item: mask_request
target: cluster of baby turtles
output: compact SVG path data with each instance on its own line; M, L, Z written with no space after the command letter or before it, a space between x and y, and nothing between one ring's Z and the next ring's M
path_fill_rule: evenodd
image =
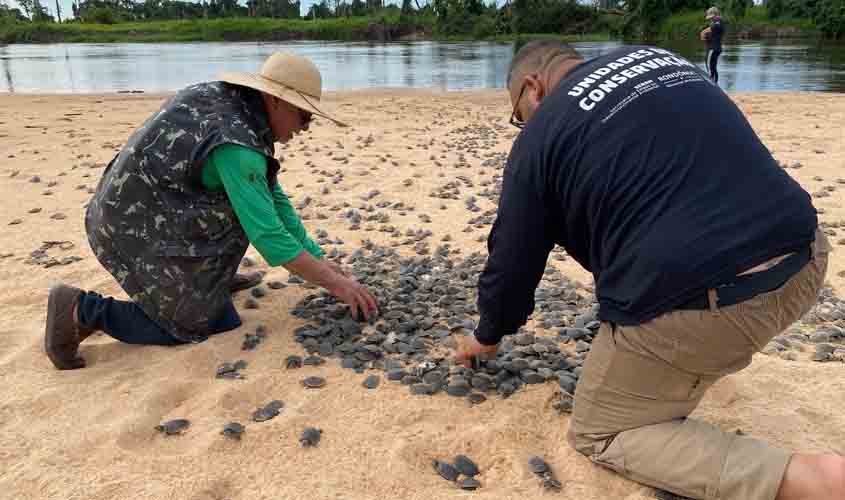
M480 470L473 460L464 455L457 455L451 463L443 460L436 459L432 460L432 466L436 473L446 480L455 484L462 490L473 491L481 487L481 483L475 477L480 474ZM548 490L561 491L562 485L547 462L539 456L532 456L528 461L528 469L539 478L543 487Z
M478 466L468 457L464 455L457 455L452 463L436 459L432 461L432 465L435 471L445 480L455 483L460 488L464 490L472 491L481 487L481 483L474 477L480 473ZM463 479L458 479L463 475Z
M279 400L274 400L266 405L255 410L252 415L252 420L257 423L265 422L274 418L280 414L281 410L284 406L283 402ZM186 419L172 419L155 426L155 430L167 436L180 435L190 427L190 421ZM314 427L306 427L300 434L299 441L302 447L315 447L319 444L322 434L322 430ZM222 435L228 438L239 441L247 428L239 422L230 422L225 424L221 432Z
M554 267L548 267L535 294L534 334L526 329L503 339L496 357L479 361L471 368L456 365L452 360L458 337L473 334L478 316L476 283L485 261L481 254L475 253L461 259L452 259L447 245L440 248L432 256L403 257L395 250L365 241L363 247L354 251L344 262L360 282L370 289L379 303L380 315L366 323L352 318L346 306L324 291L316 291L300 300L292 310L292 314L309 322L294 331L294 336L309 355L304 360L298 355L288 356L285 365L289 368L320 364L328 357L338 358L342 367L362 374L370 370L380 370L388 380L407 385L412 395L433 395L443 392L452 396L466 398L472 404L483 403L491 393L506 399L525 385L556 381L565 394L573 394L581 372L581 367L599 326L591 291L560 274ZM371 373L361 384L370 390L379 387L381 377Z
M786 360L794 361L799 359L799 353L805 350L804 346L808 344L814 347L810 359L816 362L845 362L845 301L837 297L831 288L825 287L820 291L818 302L800 321L793 325L784 332L773 338L763 350L763 354L776 355Z

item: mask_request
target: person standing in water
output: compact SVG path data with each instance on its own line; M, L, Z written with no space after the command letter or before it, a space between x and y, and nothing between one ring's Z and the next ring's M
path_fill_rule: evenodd
M701 31L700 38L706 42L707 48L706 62L710 77L713 83L718 83L718 72L717 67L718 63L718 59L722 51L722 38L724 34L724 25L718 7L713 6L707 10L706 16L709 26Z

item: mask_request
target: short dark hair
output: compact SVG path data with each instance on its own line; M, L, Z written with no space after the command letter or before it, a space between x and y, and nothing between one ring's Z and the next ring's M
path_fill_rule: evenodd
M562 42L551 40L541 40L530 42L521 47L512 60L508 72L506 85L509 87L513 78L516 73L528 73L542 70L553 61L560 62L571 59L583 59L579 53L571 46Z

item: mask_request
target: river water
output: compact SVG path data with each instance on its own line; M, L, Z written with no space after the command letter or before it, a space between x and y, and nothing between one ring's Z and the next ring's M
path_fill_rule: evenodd
M0 92L35 93L101 93L136 90L151 92L173 91L191 83L213 79L220 71L255 71L269 54L278 50L292 51L310 57L322 71L325 89L341 90L383 87L413 87L452 90L504 87L507 68L514 52L514 44L477 42L466 43L418 42L380 44L323 42L290 42L286 43L213 43L0 45ZM728 91L818 91L845 92L845 44L820 44L814 41L746 41L727 43L719 64L721 86ZM695 63L704 66L705 51L699 43L664 45ZM622 42L574 43L588 59L622 46Z

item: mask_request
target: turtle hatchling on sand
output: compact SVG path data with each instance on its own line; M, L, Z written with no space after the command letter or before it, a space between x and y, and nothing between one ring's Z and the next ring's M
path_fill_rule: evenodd
M455 467L447 462L441 461L436 459L432 461L432 465L436 472L442 477L448 481L452 482L456 481L460 473Z
M286 369L294 369L302 367L303 361L301 357L297 355L291 355L286 358L285 365Z
M303 431L299 439L300 443L303 447L313 447L317 446L321 438L322 430L317 428L311 427L306 427Z
M533 473L542 479L542 484L546 489L555 490L560 490L562 486L560 482L555 477L549 465L540 457L536 456L532 456L528 462L530 468Z
M325 363L324 357L316 356L309 356L303 359L303 365L312 366L319 366Z
M479 474L479 470L477 465L468 457L464 455L456 455L454 462L454 467L462 474L466 476L471 477L475 476Z
M477 480L471 477L462 479L458 483L458 485L461 489L469 491L473 491L481 487L481 483Z
M324 378L316 376L311 376L304 379L302 383L306 388L315 389L324 387L326 385L326 381Z
M256 409L252 416L253 421L258 422L265 422L279 415L284 403L279 400L275 400L262 407Z
M242 424L236 422L232 422L225 425L221 433L225 436L232 439L240 440L245 428Z
M374 389L378 387L380 382L380 377L377 375L370 375L364 380L362 384L364 388L370 389Z
M280 281L271 281L267 283L267 286L271 289L278 290L286 287L286 284Z
M180 434L190 426L190 422L185 419L175 419L163 423L155 427L156 430L165 434L166 435L175 435Z
M691 498L679 496L667 491L661 490L657 490L655 493L655 498L659 500L692 500Z

